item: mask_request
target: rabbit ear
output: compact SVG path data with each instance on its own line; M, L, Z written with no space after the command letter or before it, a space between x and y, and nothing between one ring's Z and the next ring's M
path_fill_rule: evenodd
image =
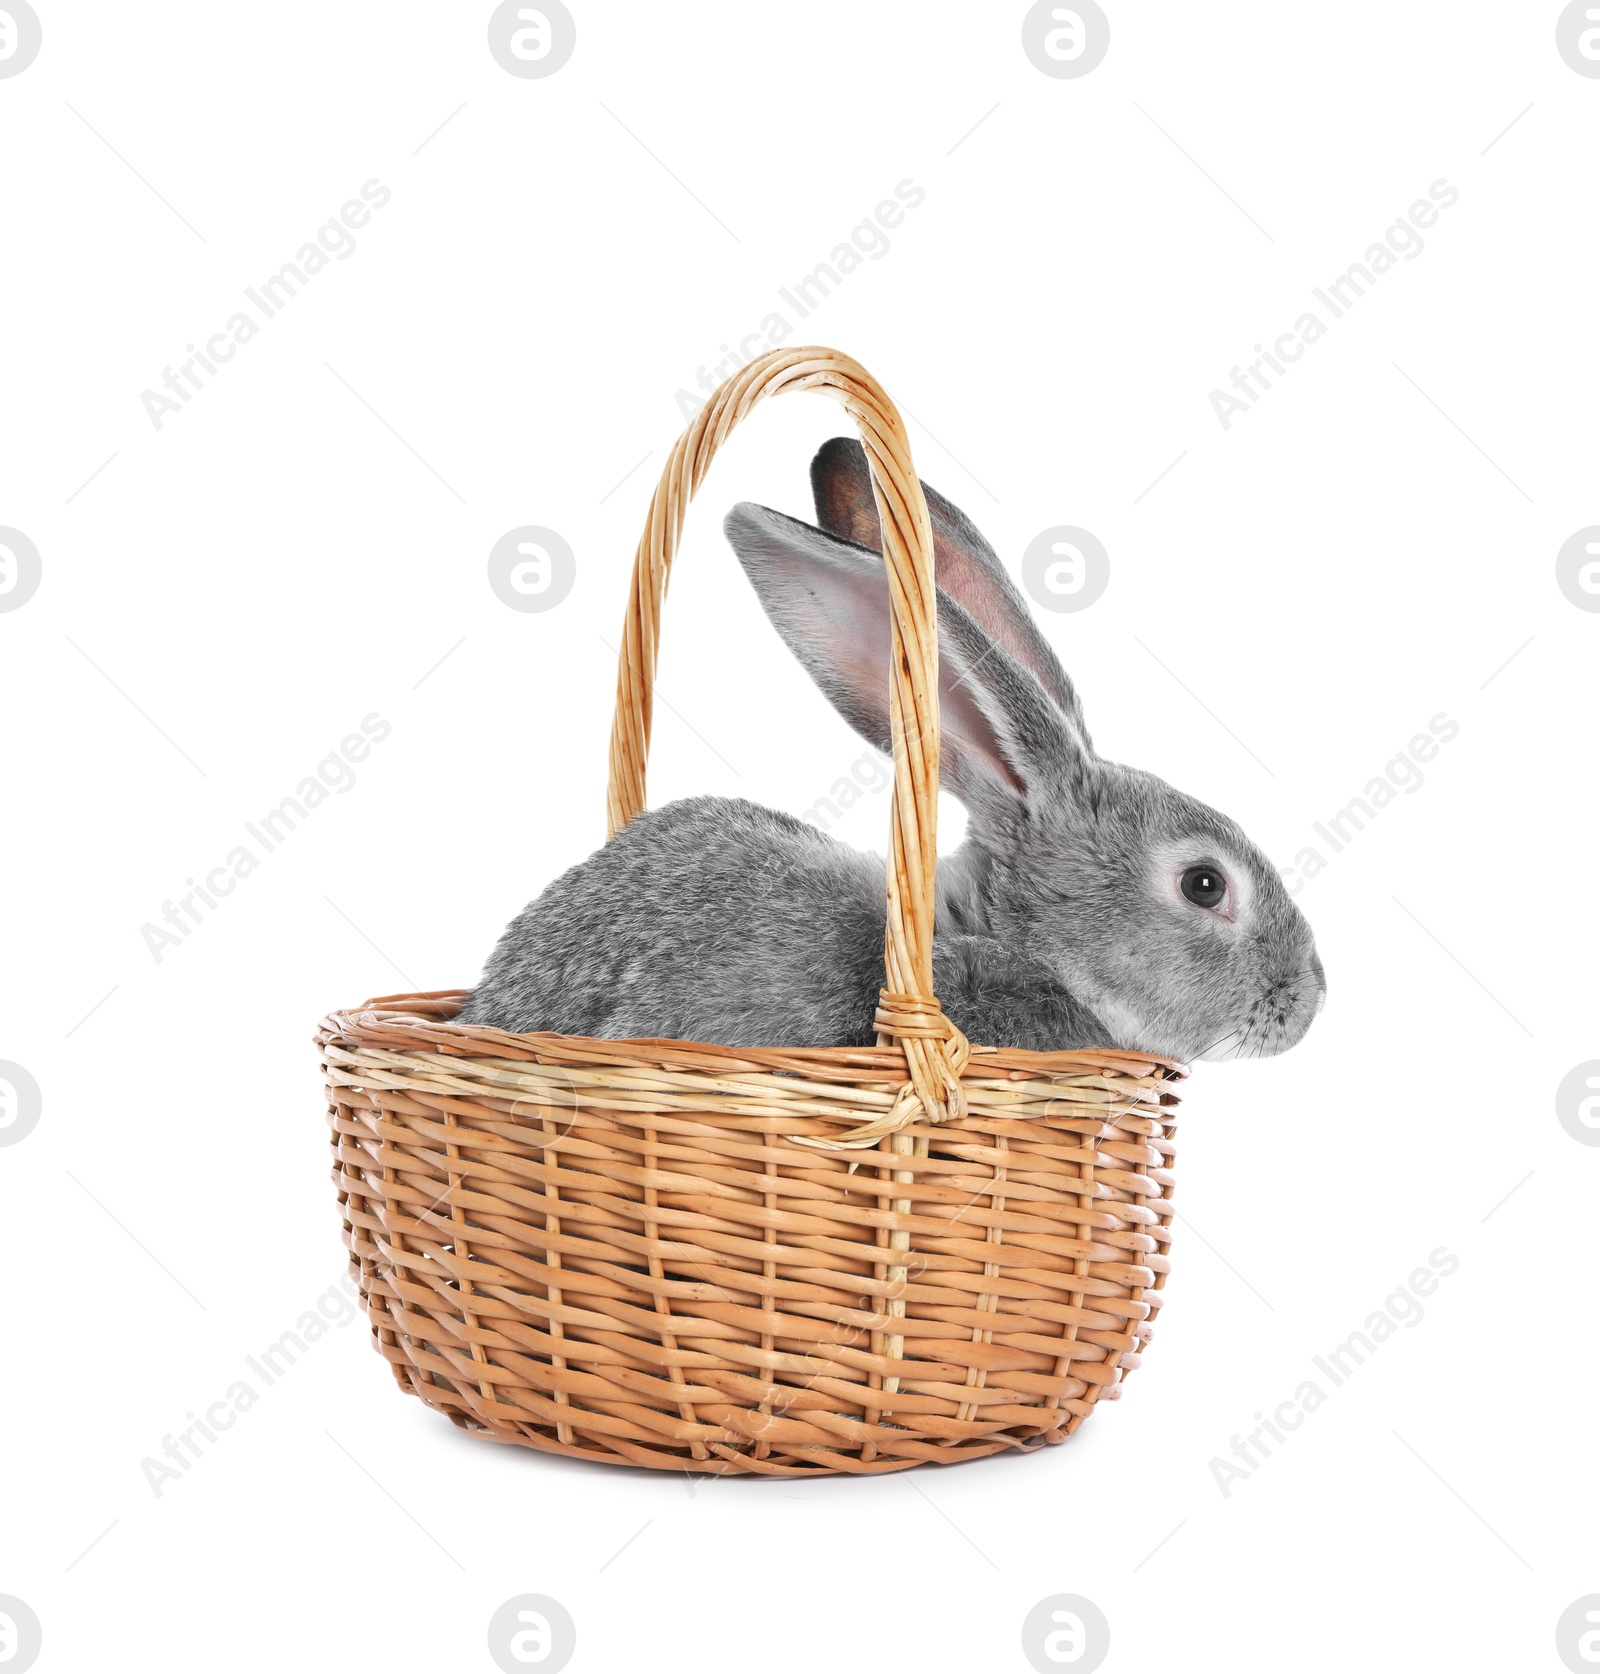
M924 482L923 487L933 532L937 583L1021 666L1032 673L1071 721L1087 749L1091 747L1076 693L1064 670L1033 621L1022 598L991 547L965 514ZM811 474L818 521L825 531L881 553L882 539L869 470L860 440L839 436L825 443L814 458Z
M877 748L890 753L890 611L887 580L881 556L766 508L747 503L732 508L723 527L767 614L800 663L851 726ZM939 595L941 778L980 822L1004 826L1024 816L1028 807L1073 794L1086 768L1086 752L1077 734L1034 676L989 637L962 607L941 591Z

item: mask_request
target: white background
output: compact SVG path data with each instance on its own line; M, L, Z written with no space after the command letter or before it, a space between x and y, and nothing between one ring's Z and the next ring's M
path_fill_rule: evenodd
M1556 549L1597 521L1594 159L1600 90L1559 58L1553 4L1112 5L1110 54L1081 80L1041 75L1020 50L1021 4L580 5L573 59L549 79L515 79L486 50L487 5L143 7L41 1L44 51L0 91L4 221L0 514L43 554L38 595L0 620L5 812L0 1051L43 1087L41 1124L0 1158L5 1293L0 1584L44 1622L43 1668L488 1667L487 1618L513 1593L554 1595L576 1619L576 1669L1022 1669L1021 1620L1046 1594L1085 1594L1111 1622L1110 1670L1556 1669L1556 1617L1600 1582L1593 1532L1594 1221L1600 1159L1557 1123L1557 1082L1596 1055L1593 686L1599 622L1559 593ZM923 476L969 509L1010 565L1047 525L1087 526L1111 554L1111 585L1089 611L1042 616L1106 755L1151 768L1230 813L1284 865L1438 713L1461 728L1425 773L1299 892L1329 971L1327 1010L1288 1057L1199 1068L1185 1100L1174 1271L1153 1350L1120 1402L1047 1454L877 1480L700 1482L576 1464L472 1441L397 1391L358 1323L334 1330L158 1498L140 1466L336 1282L343 1267L311 1035L320 1014L377 993L469 985L507 918L600 840L616 636L637 528L693 382L908 177L927 199L794 335L855 354L905 407ZM765 407L720 455L693 513L666 620L652 801L714 791L804 811L863 751L780 650L720 536L721 515L743 497L808 516L810 452L847 421L813 397ZM155 429L139 398L374 177L393 200L184 410ZM1222 429L1207 397L1443 178L1461 199L1252 411ZM140 932L372 712L393 726L358 773L158 964ZM1442 1245L1460 1270L1253 1475L1223 1495L1210 1466ZM485 581L492 542L527 522L558 529L578 558L572 594L548 614L510 611ZM878 796L841 833L881 849L889 808Z

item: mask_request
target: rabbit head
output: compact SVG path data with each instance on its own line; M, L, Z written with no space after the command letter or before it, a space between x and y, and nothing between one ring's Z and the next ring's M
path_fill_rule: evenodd
M1311 932L1271 863L1233 821L1147 772L1104 760L1093 749L1076 693L994 552L962 512L924 484L934 539L939 629L942 781L969 810L969 840L939 867L939 928L988 935L1041 961L1103 1021L1119 1046L1190 1060L1272 1055L1297 1043L1320 1008L1326 986ZM747 502L729 512L725 531L772 623L836 709L870 744L889 751L889 605L878 515L864 452L853 438L825 443L811 469L820 529Z

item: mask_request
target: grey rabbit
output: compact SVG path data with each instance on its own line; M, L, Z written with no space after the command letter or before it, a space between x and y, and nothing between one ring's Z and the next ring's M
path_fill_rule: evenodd
M934 538L939 620L942 782L969 810L967 840L938 864L934 980L945 1013L974 1043L1045 1050L1107 1045L1187 1060L1272 1055L1297 1043L1320 1008L1326 986L1310 929L1272 865L1232 821L1146 772L1101 759L1093 750L1075 691L992 549L960 510L924 484ZM650 811L553 883L508 926L458 1021L611 1038L668 1037L742 1046L871 1044L885 936L884 864L794 817L741 800L697 797ZM811 471L819 528L746 502L728 513L724 529L772 624L836 709L872 746L889 751L889 604L878 517L861 443L838 437L821 447Z

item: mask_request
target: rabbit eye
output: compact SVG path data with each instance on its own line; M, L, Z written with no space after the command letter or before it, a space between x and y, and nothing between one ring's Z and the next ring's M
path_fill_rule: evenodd
M1221 905L1227 895L1227 881L1221 872L1212 866L1201 864L1188 867L1182 875L1180 885L1184 897L1195 905L1208 909L1214 909Z

